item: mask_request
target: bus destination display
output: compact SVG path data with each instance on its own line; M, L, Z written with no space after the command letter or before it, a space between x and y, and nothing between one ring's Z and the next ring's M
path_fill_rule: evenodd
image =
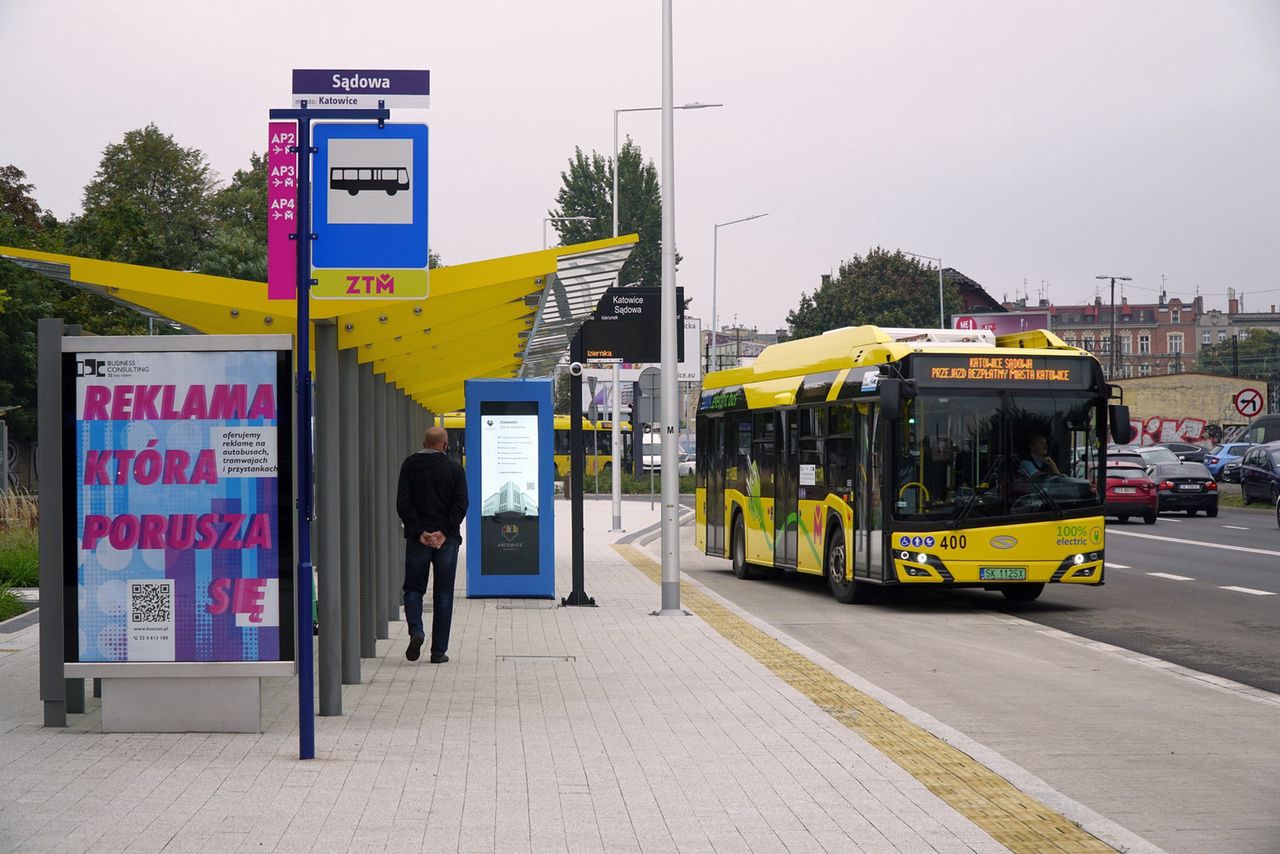
M981 386L1004 386L1033 385L1068 388L1085 388L1090 385L1091 373L1088 362L1081 359L1067 359L1039 356L987 355L967 355L963 356L934 356L916 361L914 368L914 376L918 384L932 386L960 385Z

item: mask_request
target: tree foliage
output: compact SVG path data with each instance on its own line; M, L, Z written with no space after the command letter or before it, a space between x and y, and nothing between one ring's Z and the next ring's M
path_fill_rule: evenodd
M72 225L73 243L80 252L97 258L178 270L193 270L213 231L211 197L216 183L202 151L180 146L171 135L164 134L152 123L144 128L127 132L122 142L107 146L93 180L84 188L82 216Z
M1232 339L1201 346L1196 356L1194 370L1219 375L1235 375L1248 378L1268 379L1280 376L1280 333L1267 329L1242 330L1233 347Z
M637 233L639 241L622 270L618 281L623 284L641 284L655 286L661 284L661 198L658 172L652 160L645 161L639 148L628 137L618 153L619 213L619 234ZM550 217L592 217L590 221L562 221L553 223L563 243L568 244L602 239L612 236L612 205L613 159L594 151L589 156L578 147L567 171L561 173L562 186L556 195L556 207L547 212ZM677 265L681 259L677 253Z
M267 281L267 169L265 156L252 153L249 168L237 170L227 185L213 192L209 198L211 234L208 244L200 250L193 267L203 273L257 282Z
M797 308L788 313L789 338L809 337L840 327L869 324L888 327L936 328L938 321L938 270L896 250L892 252L876 246L863 257L856 255L849 261L842 262L837 273L810 294L802 291ZM962 309L962 300L955 284L946 284L944 291L944 309L947 316Z

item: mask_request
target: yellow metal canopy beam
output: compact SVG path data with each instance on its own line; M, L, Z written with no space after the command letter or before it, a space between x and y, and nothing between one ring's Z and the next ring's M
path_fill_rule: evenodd
M339 349L355 348L361 363L373 362L376 373L405 390L419 403L439 413L462 406L463 382L471 377L507 377L519 374L531 334L536 334L535 318L548 285L559 275L572 276L598 254L601 268L615 274L639 238L626 236L434 269L430 274L430 296L421 300L311 300L313 322L337 324ZM289 300L268 300L262 283L0 246L0 257L52 278L102 293L114 299L208 334L296 333L296 302Z

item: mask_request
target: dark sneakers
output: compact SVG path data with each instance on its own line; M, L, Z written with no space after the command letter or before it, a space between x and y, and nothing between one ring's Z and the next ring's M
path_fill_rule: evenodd
M405 654L407 660L412 661L419 660L421 648L425 639L423 635L414 635L410 637L409 645Z
M440 664L448 662L449 658L447 654L433 655L430 656L430 663L435 664Z

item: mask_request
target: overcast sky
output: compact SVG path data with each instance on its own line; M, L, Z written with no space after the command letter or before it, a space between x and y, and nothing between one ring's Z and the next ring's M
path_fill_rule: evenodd
M724 102L722 109L676 113L676 227L681 283L694 298L693 315L710 315L713 224L764 211L769 217L720 230L719 317L773 330L820 275L876 245L933 255L984 284L996 298L1047 284L1057 304L1093 298L1098 274L1131 275L1131 300L1153 299L1165 275L1170 295L1193 296L1198 286L1210 307L1224 307L1227 287L1243 291L1250 310L1280 302L1280 3L1270 0L1107 2L918 2L709 0L675 3L675 101ZM62 218L76 213L105 146L149 122L203 152L224 179L264 148L268 108L288 106L292 68L430 68L433 106L395 117L431 124L430 243L450 264L539 249L544 218L575 146L609 152L614 108L657 106L661 96L661 4L656 0L456 0L452 2L79 2L0 0L0 78L3 82L0 160L26 170L40 203ZM660 163L660 115L624 114L621 129Z

